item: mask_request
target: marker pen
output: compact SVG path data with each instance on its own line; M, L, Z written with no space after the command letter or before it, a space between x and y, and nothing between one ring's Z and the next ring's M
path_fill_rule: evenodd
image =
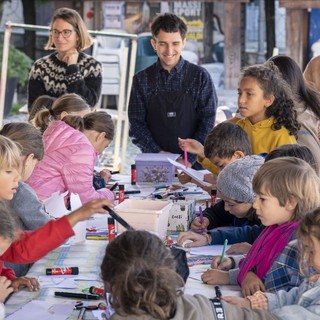
M138 194L142 192L139 190L126 190L128 191L124 191L125 196L126 195L133 194Z
M100 288L92 286L89 288L89 292L92 294L96 294L101 296L105 296L105 290L102 288Z
M47 268L46 271L46 275L78 275L79 273L79 268L77 267L56 267L52 268Z
M100 298L100 296L99 295L91 294L78 293L68 292L63 292L55 291L54 294L56 296L66 297L71 298L80 299L99 300Z
M117 182L108 190L113 191L118 187L118 182Z

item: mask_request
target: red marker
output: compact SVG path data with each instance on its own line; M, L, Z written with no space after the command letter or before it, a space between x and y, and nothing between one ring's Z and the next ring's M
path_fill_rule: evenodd
M53 268L47 268L46 271L46 275L78 275L79 273L79 268L77 267L57 267Z
M89 292L92 294L100 295L101 296L105 296L105 290L102 288L100 288L92 286L89 288Z

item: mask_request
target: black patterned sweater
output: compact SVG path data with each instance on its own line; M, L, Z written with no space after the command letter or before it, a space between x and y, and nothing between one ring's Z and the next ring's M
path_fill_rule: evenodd
M96 60L92 57L82 52L79 53L78 61L77 64L68 65L57 58L57 51L47 56L38 59L33 65L29 75L28 88L28 110L30 111L33 101L42 95L48 95L54 97L59 97L66 93L75 93L83 97L90 106L94 107L98 101L101 93L102 77L102 68L101 63Z

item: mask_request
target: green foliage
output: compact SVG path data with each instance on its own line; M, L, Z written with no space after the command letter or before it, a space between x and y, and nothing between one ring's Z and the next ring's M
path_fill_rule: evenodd
M19 110L23 105L22 103L16 102L18 103L14 103L12 106L10 113L11 117L13 115L20 114Z
M10 44L8 61L7 78L16 77L18 78L18 82L20 85L24 85L28 79L29 72L31 68L32 64L33 61L24 53L16 48L12 45L11 46ZM0 48L0 68L2 64L2 59L3 49L1 45Z

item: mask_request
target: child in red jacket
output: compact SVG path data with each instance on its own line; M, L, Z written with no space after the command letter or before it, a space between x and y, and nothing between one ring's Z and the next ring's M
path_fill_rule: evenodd
M15 236L8 236L6 233L2 234L1 231L4 227L0 222L0 276L4 276L11 281L11 287L16 290L21 286L25 286L32 290L37 290L39 286L38 282L35 278L23 277L16 277L12 269L4 267L3 262L6 261L16 263L31 263L36 261L63 243L68 237L75 235L72 228L77 222L86 220L95 213L106 213L102 206L113 206L112 201L104 199L97 199L87 203L82 207L59 219L50 221L42 227L34 231L24 231L14 232ZM6 137L0 136L0 214L2 210L3 214L10 215L10 210L2 204L1 200L11 200L18 186L18 182L21 178L20 174L21 164L20 150L16 144ZM7 222L8 227L12 225L12 222ZM13 242L14 238L19 240Z

